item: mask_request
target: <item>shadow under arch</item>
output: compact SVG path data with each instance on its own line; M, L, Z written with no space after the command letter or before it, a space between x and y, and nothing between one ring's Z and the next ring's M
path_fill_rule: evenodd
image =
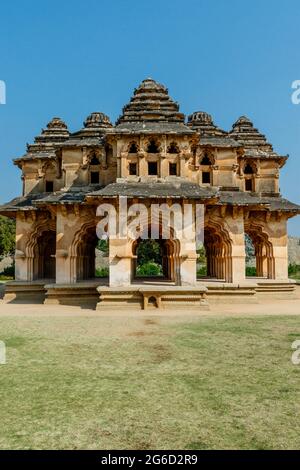
M46 279L51 280L55 279L56 262L55 258L56 250L56 224L54 219L46 219L35 223L33 232L32 232L26 244L25 255L27 262L27 280L32 281Z
M158 243L160 247L161 263L163 275L160 279L162 281L168 281L172 282L176 285L180 285L181 281L180 272L180 240L174 236L175 230L170 227L170 238L163 238L163 233L162 224L157 222L151 222L147 220L147 223L144 223L139 237L136 240L130 239L132 255L132 281L135 281L137 278L136 274L137 270L138 252L139 244L148 239L147 235L155 232L158 236L155 238L150 238Z
M75 234L71 245L69 249L70 262L71 278L75 282L84 280L95 279L95 260L96 262L95 251L99 240L96 231L96 220L91 220L84 223Z
M232 282L232 241L228 232L223 224L211 220L205 224L204 233L204 246L206 254L207 264L207 277L225 281L226 282Z
M273 246L269 239L269 235L263 228L260 224L251 221L251 223L245 223L245 232L250 238L253 244L255 250L256 266L256 277L263 277L269 279L275 279L275 262L273 250Z

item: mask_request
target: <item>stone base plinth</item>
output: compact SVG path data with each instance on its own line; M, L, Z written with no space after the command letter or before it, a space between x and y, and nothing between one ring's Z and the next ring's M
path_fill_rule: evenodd
M93 281L89 282L85 282L73 284L47 284L45 287L46 292L44 304L56 305L61 304L61 305L80 306L95 309L99 296L97 290L97 286L99 286L99 281Z
M276 299L281 300L297 298L296 292L295 287L296 289L296 281L290 279L279 281L280 280L260 279L256 279L257 285L256 290L260 298L268 298L271 296Z
M25 281L10 281L6 283L5 288L5 293L3 301L7 303L43 303L45 299L45 281L33 281L29 282Z
M97 310L112 309L116 311L126 309L172 309L193 308L197 310L208 310L209 308L206 296L207 289L203 286L196 287L172 286L163 286L159 285L153 286L138 286L135 285L123 288L111 287L105 287L101 286L97 289L100 296L97 306Z
M211 280L203 281L203 283L207 289L207 298L209 303L257 303L258 301L256 290L257 284L252 282L234 283L227 283L220 281Z

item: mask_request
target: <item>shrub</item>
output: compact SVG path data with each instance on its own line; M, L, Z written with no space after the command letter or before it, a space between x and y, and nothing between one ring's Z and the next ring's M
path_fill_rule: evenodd
M104 268L96 269L95 275L97 278L101 278L108 277L109 275L109 268L107 267L102 267Z
M0 279L3 280L10 280L14 279L15 273L15 266L14 264L11 266L9 266L4 269L0 275Z
M156 263L152 261L149 261L137 267L137 273L136 271L137 276L158 276L162 275L162 270L161 266Z
M15 221L3 216L0 216L0 257L2 257L8 254L12 254L14 252L15 248Z
M202 266L197 269L197 277L199 277L206 276L207 274L207 269L206 265Z
M256 267L252 266L247 266L246 269L246 276L256 276Z

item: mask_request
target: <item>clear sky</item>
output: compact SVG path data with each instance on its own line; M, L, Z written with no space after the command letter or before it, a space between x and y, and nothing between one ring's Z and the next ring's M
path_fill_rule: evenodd
M216 124L227 130L240 115L246 114L268 138L278 153L291 155L281 174L280 187L284 196L300 204L300 105L291 104L292 82L300 78L299 29L300 13L299 0L252 0L248 3L237 0L110 0L28 1L16 0L0 4L0 79L7 83L7 104L0 107L0 203L21 194L20 171L11 164L11 159L25 153L25 144L33 139L53 116L61 116L72 131L77 130L90 112L103 111L115 120L120 113L122 106L128 102L134 88L145 78L150 76L168 87L171 96L179 102L182 112L188 114L199 109L212 114ZM300 216L289 223L290 235L300 235Z

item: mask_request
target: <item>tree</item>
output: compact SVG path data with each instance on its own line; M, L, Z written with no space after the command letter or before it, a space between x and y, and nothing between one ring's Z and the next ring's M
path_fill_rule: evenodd
M153 262L158 264L159 266L161 263L162 259L161 255L160 244L155 240L149 239L145 239L147 240L141 240L138 245L137 251L138 261L138 265L140 266L148 262Z
M6 255L13 254L13 253L15 249L15 221L6 217L2 216L0 216L0 257L2 257Z

